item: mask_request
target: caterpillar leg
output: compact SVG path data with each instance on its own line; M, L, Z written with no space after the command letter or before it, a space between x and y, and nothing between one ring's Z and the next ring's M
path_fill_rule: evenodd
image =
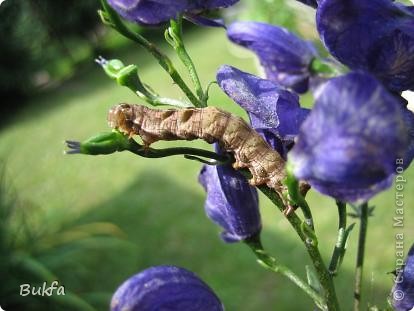
M144 147L145 148L149 148L150 145L155 142L159 140L157 137L158 136L153 135L141 130L140 132L139 130L139 136L141 137Z
M283 212L284 215L287 216L288 216L295 212L295 207L293 207L293 206L289 204Z
M260 176L252 175L254 176L250 179L249 180L249 184L252 186L257 186L261 185L266 184L267 179L259 177Z
M234 169L239 170L239 169L248 167L248 165L247 164L240 161L236 159L236 160L232 165Z

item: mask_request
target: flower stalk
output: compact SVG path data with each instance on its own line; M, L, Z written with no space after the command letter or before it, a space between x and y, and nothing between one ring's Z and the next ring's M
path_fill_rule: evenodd
M359 207L360 227L358 244L357 255L355 276L354 291L354 311L358 311L361 310L361 304L362 284L363 270L365 250L367 230L369 213L368 203L364 203Z
M179 16L176 21L175 19L170 20L170 26L165 32L165 38L168 43L173 47L181 61L187 69L190 77L194 85L197 96L203 107L207 107L207 98L203 90L195 65L187 51L184 44L182 33L182 16Z
M337 206L338 210L338 216L339 220L337 240L334 248L329 267L329 271L332 276L336 276L337 274L345 254L346 249L346 245L349 235L353 228L355 224L351 224L347 229L347 212L346 203L340 201L336 201Z
M147 50L155 58L156 58L161 67L169 74L172 79L181 89L190 101L195 107L202 107L203 105L197 98L190 89L184 81L174 66L172 62L169 57L159 50L155 45L139 34L131 31L122 21L118 15L108 4L106 0L101 0L101 4L104 10L99 13L104 23L110 26L123 36L131 40Z
M268 254L264 249L260 239L260 236L256 235L249 239L245 240L245 242L251 249L256 256L260 265L273 272L283 275L291 281L297 286L305 292L315 303L321 310L327 310L327 306L325 302L323 297L308 284L287 267L283 265L277 263L276 259Z
M196 157L201 157L213 160L220 163L228 163L230 158L225 155L221 155L211 151L196 148L186 147L179 147L160 149L149 148L138 143L134 140L114 129L112 132L101 133L90 138L82 142L72 141L66 141L67 147L70 149L65 153L68 154L106 155L117 152L128 151L145 158L162 158L176 155L180 155Z
M284 213L286 208L284 205L282 200L274 190L264 185L257 186L261 192L266 195L285 216L295 231L306 247L308 253L318 276L319 281L323 289L325 301L327 306L327 310L332 311L336 311L340 310L338 301L332 277L329 272L319 251L317 240L309 243L310 236L305 232L313 232L313 230L305 223L301 220L295 212L289 213L287 215ZM245 170L240 170L247 178L251 177L249 172ZM307 230L303 230L304 226L308 228ZM313 240L317 237L313 235Z

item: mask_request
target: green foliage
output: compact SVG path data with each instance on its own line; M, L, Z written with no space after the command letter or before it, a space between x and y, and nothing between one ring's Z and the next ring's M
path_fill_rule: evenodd
M3 99L0 108L0 112L8 111L18 108L22 103L23 98L33 93L34 88L65 76L73 70L72 65L78 61L79 49L83 46L89 46L96 36L95 31L99 21L96 11L99 4L94 0L77 1L49 0L37 1L14 0L4 2L0 7L0 45L1 49L0 66L0 93Z
M285 0L263 0L259 1L245 1L241 3L246 7L242 13L238 18L247 20L251 20L273 24L290 28L294 28L296 25L296 20L294 17L294 12L286 8Z
M16 196L12 196L3 177L3 166L0 171L0 274L3 280L0 284L0 298L1 306L7 310L22 310L29 311L48 310L52 308L57 311L63 310L95 311L91 304L77 294L71 289L65 288L65 295L39 296L20 296L20 288L21 284L29 284L38 288L46 281L46 287L50 286L52 282L60 280L62 263L68 247L75 251L87 252L89 247L112 248L104 243L108 238L112 238L116 244L120 245L123 232L115 225L105 222L97 222L78 225L73 225L62 223L58 225L60 219L56 218L55 228L43 227L37 222L31 222L35 208L26 202L22 203ZM110 292L104 296L105 302L110 298ZM86 274L84 281L85 283L90 275Z

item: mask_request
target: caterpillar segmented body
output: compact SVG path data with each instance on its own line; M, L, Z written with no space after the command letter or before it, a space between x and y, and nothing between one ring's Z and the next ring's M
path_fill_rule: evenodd
M165 110L153 109L140 105L120 104L110 109L108 116L109 125L130 136L139 135L146 147L159 140L187 140L202 139L209 143L219 142L226 151L234 154L235 161L233 165L236 169L241 168L248 168L253 177L249 182L253 185L260 185L265 184L281 195L285 188L281 181L285 178L285 161L277 152L270 147L266 141L241 118L230 113L214 107L200 108L172 109Z

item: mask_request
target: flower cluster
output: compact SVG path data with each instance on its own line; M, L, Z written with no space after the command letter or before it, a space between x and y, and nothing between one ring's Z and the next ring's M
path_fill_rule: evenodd
M403 91L414 89L414 9L397 2L388 0L297 0L316 9L316 25L322 42L335 60L321 58L314 45L281 27L257 22L233 22L226 30L230 41L250 50L258 57L265 73L264 79L227 65L220 67L217 72L217 81L221 89L248 114L251 125L288 163L289 168L295 177L308 183L316 190L343 202L364 203L392 184L397 162L407 168L414 158L414 114L407 107L407 102L400 96ZM155 309L170 305L173 300L180 310L222 310L221 303L210 289L189 271L173 267L157 267L145 271L129 280L115 293L112 303L112 310L149 310L149 304ZM223 228L222 239L227 242L244 241L260 234L261 223L256 190L250 186L244 176L227 165L203 167L198 179L208 194L205 206L207 216ZM219 0L199 1L107 0L113 9L125 18L141 24L156 25L183 15L193 20L203 11L234 5L238 0ZM394 291L401 290L407 293L409 300L394 301L394 305L399 311L412 308L412 249L403 273L407 281L396 285ZM350 69L336 77L325 75L327 66L336 62ZM312 110L301 107L299 94L313 90L314 101ZM81 145L72 148L82 150ZM322 69L318 64L327 64ZM158 296L163 298L158 301L154 299Z

